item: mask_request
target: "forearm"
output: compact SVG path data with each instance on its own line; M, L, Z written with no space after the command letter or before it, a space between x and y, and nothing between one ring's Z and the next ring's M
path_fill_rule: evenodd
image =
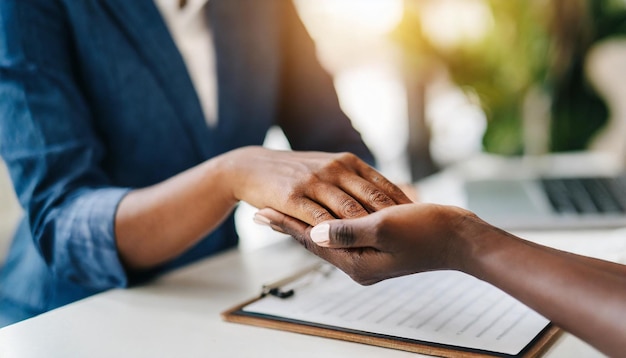
M463 264L463 271L489 282L515 297L566 330L582 338L609 355L616 356L623 353L626 349L623 339L626 334L626 278L615 264L583 257L539 246L520 239L483 223L473 222L466 238L470 239L468 258Z
M549 247L540 245L536 243L526 241L527 244L536 248L542 250L555 253L561 255L570 257L580 263L590 267L595 267L605 272L611 272L622 277L626 277L626 265L612 263L607 261L585 256L578 255L571 253L562 251Z
M149 268L169 260L180 254L217 226L233 208L240 199L258 208L273 208L309 224L314 224L337 217L358 217L400 203L411 202L402 191L352 154L338 153L274 151L259 147L250 146L237 149L212 159L157 185L129 193L119 205L115 221L118 250L126 266L132 269Z
M154 186L132 191L120 202L116 215L115 224L116 241L120 257L126 266L131 269L143 269L152 267L172 259L182 253L219 225L233 209L237 202L232 196L228 185L231 181L223 167L223 157L217 157Z
M431 270L450 269L460 270L492 284L529 306L561 327L588 342L608 355L621 356L626 350L626 278L619 265L559 251L528 242L487 224L470 212L459 208L429 204L394 205L363 217L349 220L332 220L311 229L308 225L274 210L262 210L258 212L275 227L294 236L309 250L337 266L360 284L372 284L384 279Z

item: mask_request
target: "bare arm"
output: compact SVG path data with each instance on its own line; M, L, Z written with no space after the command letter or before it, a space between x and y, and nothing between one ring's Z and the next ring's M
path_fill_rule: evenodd
M220 159L208 161L159 184L130 192L120 203L116 213L115 224L116 242L121 259L129 269L145 269L169 260L179 255L216 227L235 207L236 201L225 188L222 170L220 170Z
M343 270L361 284L370 284L388 278L430 270L445 269L460 270L491 283L520 300L568 331L583 339L610 356L621 356L626 350L626 279L624 266L568 253L531 243L491 226L465 210L452 207L422 204L393 206L362 218L330 221L312 228L299 221L268 209L261 210L258 214L268 218L272 226L294 236L310 250Z
M274 151L259 147L244 147L212 159L157 185L133 191L122 200L117 210L115 222L116 241L119 253L126 266L131 269L149 268L176 257L218 226L223 219L231 212L238 201L243 200L254 206L275 208L311 225L335 218L354 218L392 205L411 202L399 189L355 156L347 153L333 154L314 152L292 152Z
M472 241L470 258L462 270L491 283L517 298L561 327L593 345L610 356L621 356L626 350L626 276L624 266L546 248L527 242L482 223L470 224L482 227L478 233L482 239Z

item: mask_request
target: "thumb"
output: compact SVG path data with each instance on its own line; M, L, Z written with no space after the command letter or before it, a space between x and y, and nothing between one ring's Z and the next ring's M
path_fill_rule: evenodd
M326 221L315 226L311 229L310 234L311 240L319 246L333 248L349 248L370 247L374 246L375 241L372 235L373 230L369 224L369 215L363 217L351 219L337 220Z

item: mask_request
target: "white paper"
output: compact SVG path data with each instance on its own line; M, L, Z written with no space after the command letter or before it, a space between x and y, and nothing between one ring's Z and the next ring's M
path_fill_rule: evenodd
M451 271L429 272L387 280L371 286L359 286L340 270L334 270L330 275L314 274L301 278L283 289L293 288L296 292L292 297L284 299L268 296L245 307L244 311L276 316L326 325L424 341L514 355L518 353L548 325L549 321L510 296L489 284L459 272Z

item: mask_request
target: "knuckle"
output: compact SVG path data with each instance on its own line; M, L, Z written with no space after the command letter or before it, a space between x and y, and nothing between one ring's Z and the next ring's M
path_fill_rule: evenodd
M304 188L308 188L313 186L318 182L320 181L319 178L316 173L312 172L308 171L310 172L303 173L300 177L299 181L300 183L298 187L302 192Z
M340 203L341 210L341 214L345 217L358 217L366 214L367 213L363 207L357 202L351 198L347 198Z
M351 163L356 161L359 159L358 158L355 154L348 152L340 152L342 153L338 153L337 157L340 161L345 162Z
M296 236L292 236L307 250L312 252L316 251L314 249L315 244L314 246L309 239L304 237L303 235L294 235Z
M341 152L343 153L338 153L332 156L328 161L325 166L326 170L332 173L336 173L341 172L345 170L346 166L351 166L357 158L354 154L347 152Z
M334 238L335 243L342 246L350 246L354 243L355 239L354 233L352 227L347 225L341 225L335 229Z
M372 203L378 206L389 206L393 204L393 200L381 191L377 189L369 188L368 187L367 192L368 200Z
M299 188L295 187L293 188L292 188L288 191L286 196L287 196L286 200L289 202L297 202L302 199L303 195L303 192Z
M313 243L310 238L308 231L304 232L300 232L295 234L290 235L307 250L315 254L319 254L319 246Z
M311 214L313 218L316 222L317 223L328 220L333 219L333 217L326 211L322 209L311 209Z
M343 170L344 166L340 158L336 157L334 158L333 158L327 162L324 168L328 173L336 175L337 174L341 173Z
M389 181L385 180L384 186L385 190L386 190L391 193L395 196L404 196L404 192L396 185Z

